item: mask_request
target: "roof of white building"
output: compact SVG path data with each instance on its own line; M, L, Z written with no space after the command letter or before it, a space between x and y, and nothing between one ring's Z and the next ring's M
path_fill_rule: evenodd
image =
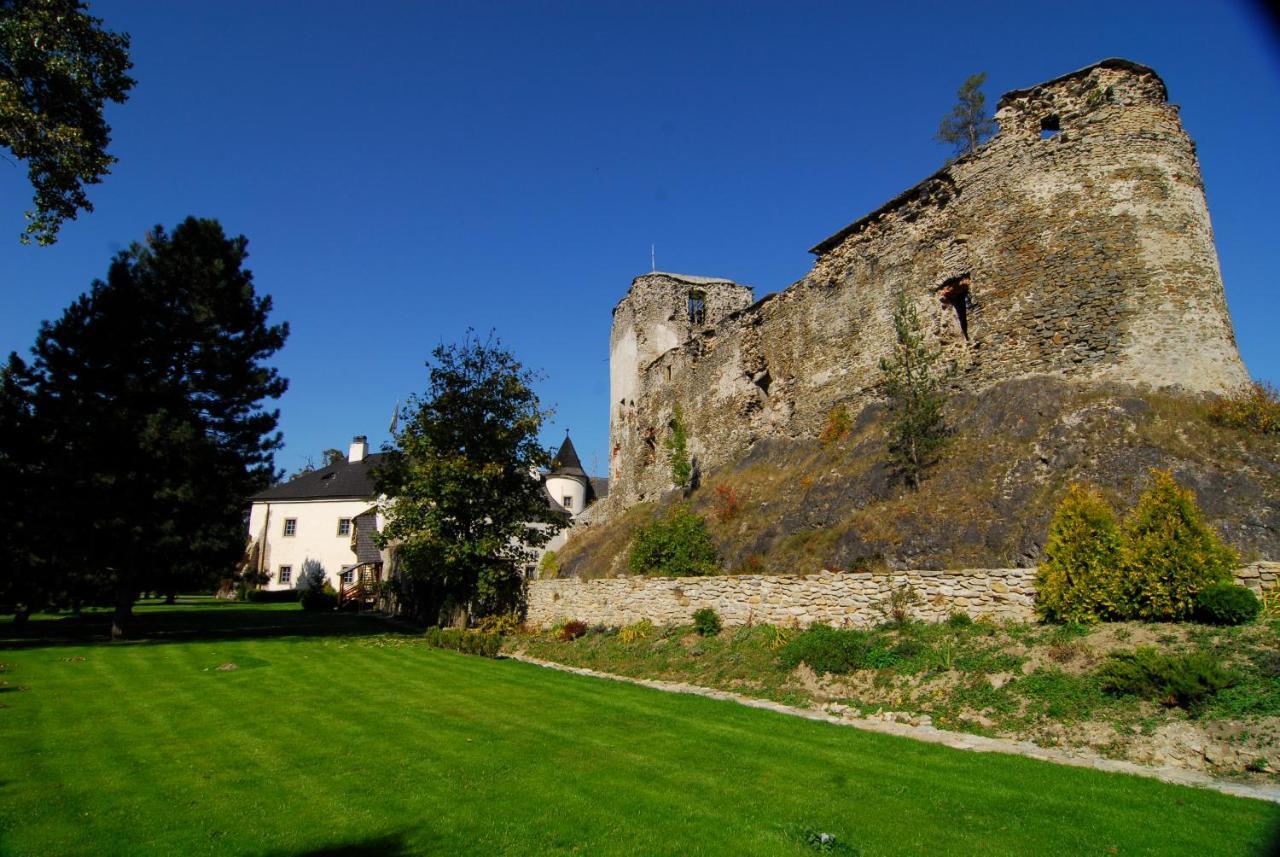
M286 482L267 489L252 496L251 500L257 502L295 500L361 498L373 500L377 495L372 472L385 457L385 453L371 453L355 463L344 460L317 470L304 473Z

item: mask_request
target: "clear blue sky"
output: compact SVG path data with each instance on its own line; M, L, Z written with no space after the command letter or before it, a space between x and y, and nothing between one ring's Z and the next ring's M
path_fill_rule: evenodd
M809 246L926 176L950 153L932 138L962 79L986 69L988 100L1111 55L1150 64L1163 76L1199 149L1228 297L1243 355L1254 376L1280 383L1277 207L1280 203L1280 57L1271 27L1252 6L1227 3L698 3L133 2L100 0L92 8L111 28L131 33L137 86L129 102L110 111L118 166L91 194L97 210L66 226L55 248L20 247L16 240L30 195L22 170L0 160L0 349L26 352L42 319L52 318L106 270L111 255L156 223L170 227L188 214L215 218L250 241L250 268L293 333L276 362L292 386L280 404L286 446L277 463L288 470L361 432L381 445L396 401L425 388L424 361L435 344L460 338L468 327L495 330L524 363L547 374L539 394L558 411L543 436L550 447L571 430L586 467L602 473L607 463L607 359L610 310L657 246L658 269L729 277L767 292L784 288L807 271Z

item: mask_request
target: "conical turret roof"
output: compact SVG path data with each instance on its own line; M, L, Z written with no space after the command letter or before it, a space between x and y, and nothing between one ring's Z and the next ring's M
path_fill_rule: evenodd
M578 478L586 481L588 477L582 466L580 460L570 438L567 435L559 450L552 461L551 470L548 476Z

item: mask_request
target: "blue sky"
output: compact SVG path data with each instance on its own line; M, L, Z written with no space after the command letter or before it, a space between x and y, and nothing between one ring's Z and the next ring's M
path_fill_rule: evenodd
M90 193L97 210L68 225L54 248L18 246L29 191L23 170L0 160L0 349L26 352L41 320L53 318L107 268L110 256L156 224L171 226L188 214L219 218L229 233L247 235L256 282L293 330L276 363L292 385L279 404L286 446L277 463L288 470L361 432L382 444L395 402L426 387L424 363L434 345L493 328L525 364L546 373L538 392L556 411L543 437L553 447L569 428L587 469L603 473L607 460L609 312L635 275L648 270L651 242L661 270L730 277L764 294L798 280L812 263L806 248L934 171L949 153L932 136L965 76L985 69L989 99L1113 55L1149 64L1162 75L1198 147L1229 301L1243 355L1254 377L1280 382L1276 281L1280 184L1280 57L1272 30L1251 5L1227 3L652 3L132 2L99 0L92 11L132 37L137 86L128 104L111 108L115 172Z

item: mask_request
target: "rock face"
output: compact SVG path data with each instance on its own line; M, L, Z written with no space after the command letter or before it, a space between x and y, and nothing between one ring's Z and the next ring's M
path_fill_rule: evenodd
M976 392L1010 379L1032 376L1219 392L1249 380L1233 338L1195 149L1154 70L1122 60L1108 60L1049 82L1003 95L996 114L1001 132L986 144L813 247L817 260L806 278L752 304L750 290L727 281L655 274L639 277L614 311L611 341L611 486L606 515L659 495L671 486L661 449L677 402L682 408L692 454L704 472L734 460L760 440L814 437L837 404L856 412L875 399L879 361L891 344L894 295L901 290L914 302L931 340L956 364L958 386Z

